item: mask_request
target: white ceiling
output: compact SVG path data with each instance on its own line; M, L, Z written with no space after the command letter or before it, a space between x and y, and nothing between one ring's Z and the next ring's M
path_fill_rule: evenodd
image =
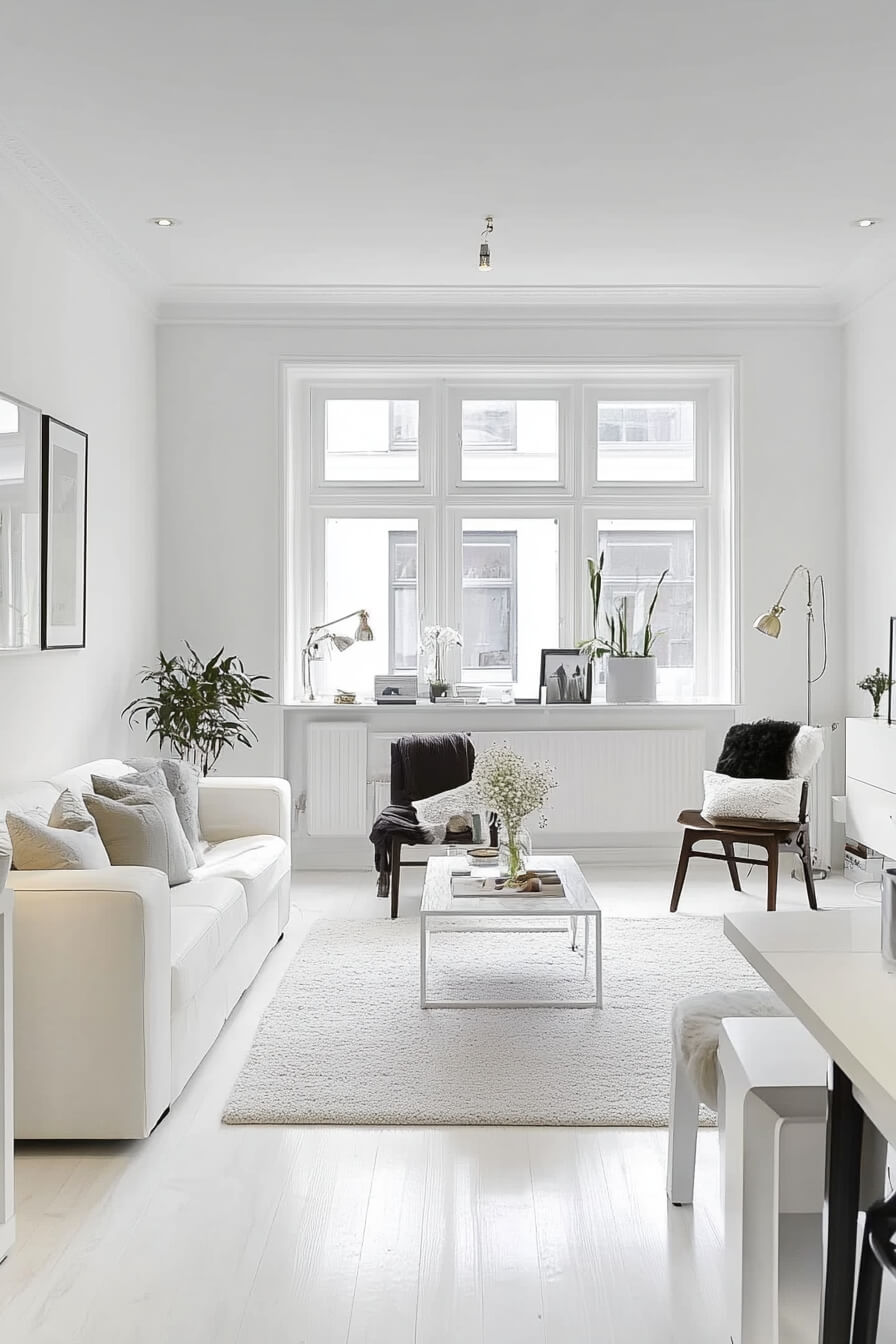
M896 7L891 0L481 0L156 0L148 5L107 0L6 0L0 12L0 118L164 285L829 285L896 248ZM493 271L480 277L476 264L482 215L494 213ZM866 213L884 217L876 229L857 230L849 222ZM169 213L183 223L165 232L145 221Z

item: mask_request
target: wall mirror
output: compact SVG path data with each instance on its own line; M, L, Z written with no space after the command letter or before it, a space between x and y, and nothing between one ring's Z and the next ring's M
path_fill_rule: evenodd
M41 414L37 409L0 393L0 651L40 649L41 603Z

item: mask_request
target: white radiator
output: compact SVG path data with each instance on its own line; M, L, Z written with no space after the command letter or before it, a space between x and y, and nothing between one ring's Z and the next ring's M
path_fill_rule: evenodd
M370 812L371 826L375 819L391 802L391 784L389 779L376 779L370 781L371 795L371 803Z
M824 741L824 751L809 780L808 806L810 822L810 838L814 866L818 869L830 871L832 864L832 806L834 761L833 756L834 737L839 728L837 724L823 725Z
M307 726L306 819L307 834L312 837L336 837L367 836L369 829L367 791L367 726L363 723L313 723Z
M702 773L705 766L705 735L703 730L653 729L623 729L507 733L472 733L477 752L495 741L505 743L527 759L545 761L553 765L558 785L550 794L547 810L548 829L559 835L570 836L622 835L653 832L672 833L680 810L699 806L702 799Z

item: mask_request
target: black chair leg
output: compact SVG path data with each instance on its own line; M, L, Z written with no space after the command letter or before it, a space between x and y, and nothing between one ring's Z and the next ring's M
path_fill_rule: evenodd
M686 830L683 837L679 860L674 883L670 907L672 913L677 911L694 843L694 837L692 832Z
M804 878L809 905L812 910L818 910L811 852L809 842L808 833L804 830L799 847L801 864L803 869Z
M397 919L399 908L400 870L402 845L400 840L393 838L391 852L391 919Z

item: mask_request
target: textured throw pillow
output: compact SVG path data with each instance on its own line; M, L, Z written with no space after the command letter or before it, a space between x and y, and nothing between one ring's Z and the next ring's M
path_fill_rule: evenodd
M789 774L794 777L808 778L824 751L824 735L821 727L811 726L801 726L795 738L791 749Z
M791 774L791 749L800 727L794 722L764 719L751 723L735 724L728 729L716 767L717 772L736 778L787 779Z
M199 785L201 773L198 767L187 761L165 758L134 758L124 763L141 772L160 770L167 786L174 799L179 818L197 866L203 863L204 844L201 837L199 818Z
M27 815L8 812L6 818L12 845L13 866L21 871L88 869L108 868L110 860L102 842L96 825L83 803L68 789L61 793L46 823Z
M157 868L167 875L170 886L179 885L189 880L193 863L192 854L177 817L174 801L166 788L143 788L96 776L93 780L96 793L84 793L85 806L94 819L113 866L141 866Z
M754 779L740 779L705 770L703 816L711 822L749 820L796 822L799 818L803 781L799 778L782 780Z
M444 827L447 834L471 831L477 843L484 833L480 817L481 806L471 783L411 803L420 825L430 829Z

